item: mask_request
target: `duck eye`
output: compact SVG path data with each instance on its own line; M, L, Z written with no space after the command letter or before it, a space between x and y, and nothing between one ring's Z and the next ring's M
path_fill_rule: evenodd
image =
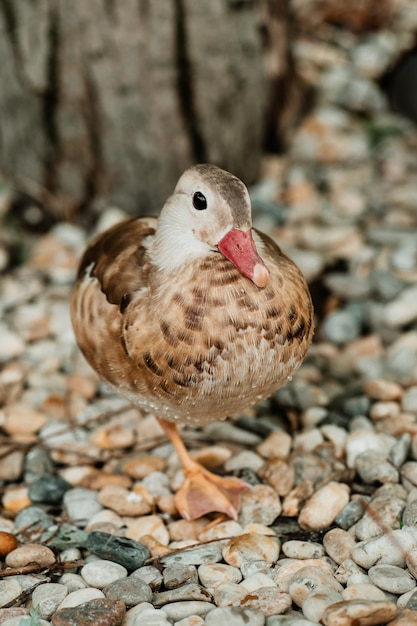
M206 197L200 192L198 191L194 193L193 198L193 205L195 209L200 210L205 210L207 207L207 201Z

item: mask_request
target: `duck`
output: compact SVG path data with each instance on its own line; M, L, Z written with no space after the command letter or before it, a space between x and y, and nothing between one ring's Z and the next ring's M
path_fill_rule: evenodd
M234 476L221 476L209 471L192 458L182 439L180 427L186 425L201 427L210 422L227 418L268 397L290 379L302 362L311 343L314 330L314 311L308 286L300 269L270 237L252 226L251 205L248 189L238 177L212 164L196 164L185 171L157 217L130 217L111 227L93 239L82 257L70 303L71 319L77 344L87 361L112 390L143 410L154 415L177 453L184 472L184 483L174 496L178 514L189 521L214 512L237 520L246 483Z

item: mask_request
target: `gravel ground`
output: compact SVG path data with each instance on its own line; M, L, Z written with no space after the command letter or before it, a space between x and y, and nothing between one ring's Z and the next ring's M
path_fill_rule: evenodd
M61 222L46 234L27 236L6 216L0 240L0 263L4 270L0 287L0 472L2 510L0 520L0 623L4 626L88 625L223 626L314 626L414 625L417 617L417 129L409 122L391 113L377 82L409 46L417 27L417 10L405 0L385 30L363 34L323 25L313 36L300 34L294 48L304 79L316 87L315 105L295 133L287 156L265 158L263 181L252 190L255 224L272 235L299 264L310 281L318 323L314 345L296 376L270 400L229 421L186 432L187 445L204 465L244 478L250 484L238 520L212 524L214 517L184 522L176 513L173 494L183 479L178 461L153 417L141 413L110 393L86 364L75 345L68 314L68 299L78 260L91 233ZM96 228L104 228L122 216L121 210L109 208ZM307 4L295 3L301 15Z

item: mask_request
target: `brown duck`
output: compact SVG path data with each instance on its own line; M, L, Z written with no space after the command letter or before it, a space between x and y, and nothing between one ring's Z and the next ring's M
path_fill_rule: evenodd
M176 427L182 424L200 425L227 417L271 394L291 376L301 363L311 342L313 331L313 309L306 281L298 268L268 236L252 228L250 199L245 185L235 176L213 165L203 164L189 168L181 177L158 218L132 218L112 227L94 240L83 255L71 303L72 321L78 344L89 363L117 393L155 415L176 449L187 479L176 495L176 505L183 518L193 519L212 511L222 512L236 519L242 492L248 485L233 477L221 477L209 472L190 457Z

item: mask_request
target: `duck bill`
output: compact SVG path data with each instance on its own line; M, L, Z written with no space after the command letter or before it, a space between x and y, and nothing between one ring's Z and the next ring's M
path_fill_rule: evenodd
M234 228L229 231L217 245L218 250L245 276L252 280L254 284L261 288L267 285L269 278L269 273L262 258L258 254L252 234L251 229L245 232Z

